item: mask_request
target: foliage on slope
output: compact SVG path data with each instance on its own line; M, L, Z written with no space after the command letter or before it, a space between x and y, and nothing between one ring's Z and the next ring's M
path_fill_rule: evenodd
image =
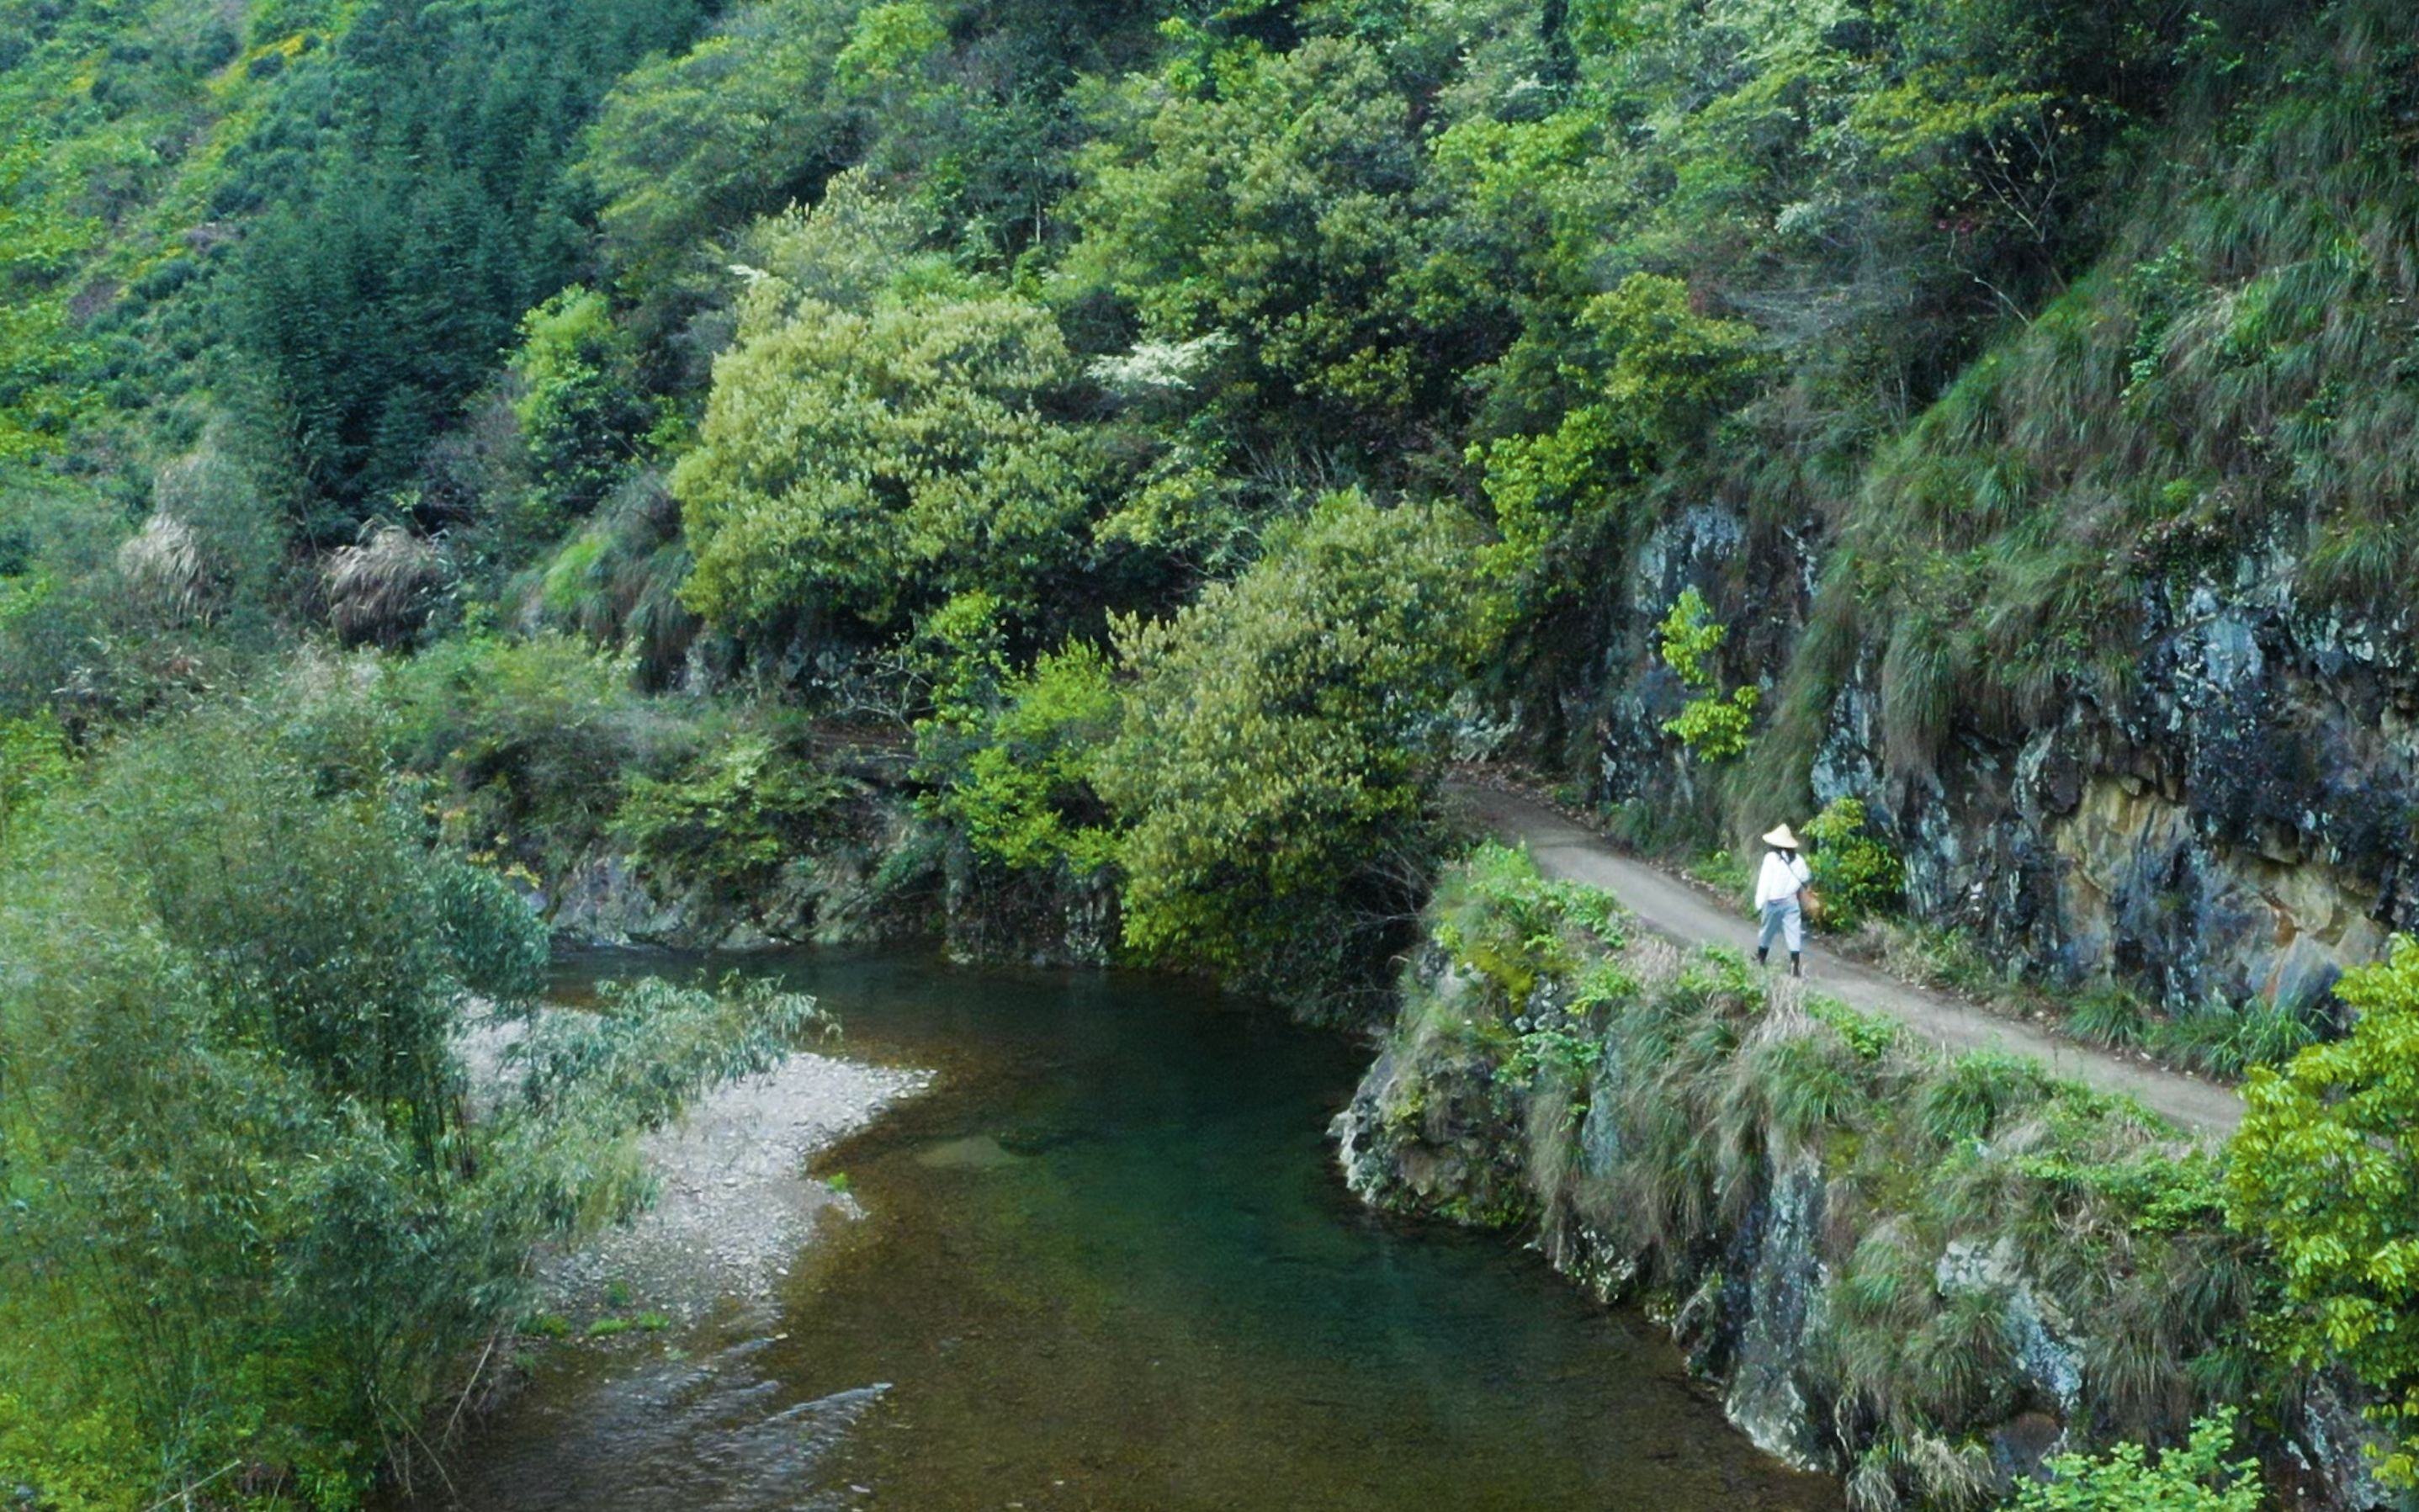
M1903 436L1883 447L1851 506L1766 759L1771 781L1797 782L1820 735L1821 711L1862 647L1878 654L1887 758L1897 770L1925 770L1954 727L2004 733L2035 727L2079 699L2121 712L2134 689L2143 622L2160 602L2202 581L2231 582L2242 563L2275 562L2273 587L2356 626L2390 613L2409 571L2411 385L2406 306L2419 258L2410 163L2419 131L2419 72L2396 8L2352 3L2261 50L2212 27L2195 45L2203 70L2173 130L2132 168L2110 210L2120 217L2106 249L2031 322L1964 369Z
M1732 1410L1779 1447L1841 1470L1858 1508L1987 1504L2007 1485L1993 1439L2027 1412L2056 1418L2077 1443L2180 1442L2194 1416L2219 1403L2258 1412L2271 1431L2293 1428L2288 1365L2253 1347L2269 1281L2260 1245L2226 1227L2219 1161L2129 1105L2055 1082L2034 1063L1986 1054L1949 1059L1893 1028L1758 976L1725 951L1685 959L1660 940L1636 940L1610 898L1542 880L1522 854L1485 847L1446 874L1426 917L1433 954L1406 976L1403 1009L1383 1057L1355 1102L1345 1158L1358 1184L1390 1204L1535 1233L1546 1254L1603 1288L1656 1298L1700 1365L1730 1378Z

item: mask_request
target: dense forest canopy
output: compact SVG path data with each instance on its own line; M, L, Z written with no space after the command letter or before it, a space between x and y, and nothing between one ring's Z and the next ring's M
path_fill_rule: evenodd
M2161 598L2254 561L2361 637L2408 597L2412 526L2419 45L2392 0L0 0L0 1472L60 1507L139 1505L233 1457L253 1497L347 1504L510 1302L529 1250L624 1203L627 1173L578 1162L670 1112L630 1067L655 1054L681 1088L765 1055L809 1020L804 1004L649 987L586 1041L546 1049L509 1117L461 1126L449 1039L470 998L528 996L533 927L499 875L542 889L607 851L665 883L746 897L803 851L866 841L867 776L826 760L837 729L894 752L915 834L876 863L868 919L923 893L1110 900L1118 959L1211 973L1332 1018L1377 1000L1448 846L1433 798L1449 758L1510 757L1595 795L1620 688L1650 686L1657 789L1612 816L1641 844L1716 850L1813 802L1842 705L1872 688L1878 788L1833 828L1895 879L1883 800L1933 782L1957 746L2126 702ZM2391 814L2314 824L2350 862L2399 853ZM2357 1358L2410 1411L2410 1351L2375 1343ZM2285 1184L2253 1175L2240 1221L2292 1227ZM2278 1294L2304 1319L2352 1304L2315 1270ZM2261 1104L2307 1130L2331 1117L2314 1090Z

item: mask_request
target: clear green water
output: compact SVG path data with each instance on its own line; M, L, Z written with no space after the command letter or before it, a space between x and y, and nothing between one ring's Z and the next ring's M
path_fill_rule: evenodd
M938 1088L817 1164L845 1173L870 1216L832 1226L793 1269L777 1318L733 1314L680 1335L548 1349L529 1385L472 1443L447 1500L480 1512L818 1508L1245 1509L1694 1509L1837 1507L1834 1486L1767 1460L1728 1427L1645 1319L1590 1306L1534 1258L1494 1238L1389 1221L1360 1209L1344 1190L1323 1132L1367 1058L1358 1048L1157 979L957 970L920 957L888 953L763 959L842 1015L851 1055L940 1070Z

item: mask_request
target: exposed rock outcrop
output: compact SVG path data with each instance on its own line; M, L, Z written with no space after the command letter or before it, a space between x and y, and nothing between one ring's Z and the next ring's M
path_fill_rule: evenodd
M1858 796L1904 856L1909 909L1927 921L1962 926L1995 955L2066 986L2116 979L2171 1011L2218 998L2324 1012L2335 976L2378 956L2389 933L2419 925L2419 675L2397 627L2348 620L2296 601L2290 561L2259 556L2199 579L2149 590L2125 609L2142 636L2121 696L2074 690L2048 723L1993 733L1959 720L1932 760L1892 764L1877 647L1852 656L1826 700L1809 775L1814 801ZM1661 839L1679 813L1717 823L1703 778L1679 763L1664 727L1684 693L1655 656L1654 626L1684 588L1700 587L1733 628L1731 660L1739 676L1764 684L1769 710L1811 608L1819 532L1750 534L1739 515L1707 504L1683 511L1644 537L1599 613L1602 658L1569 674L1561 711L1590 753L1585 775L1597 803L1656 818L1641 839Z

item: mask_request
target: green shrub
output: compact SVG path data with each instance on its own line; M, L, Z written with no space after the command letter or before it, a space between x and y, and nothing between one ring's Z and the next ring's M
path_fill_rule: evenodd
M980 859L1013 872L1064 867L1078 874L1095 873L1115 857L1117 838L1091 774L1117 728L1121 707L1106 655L1080 641L1041 656L1025 672L1009 673L998 650L997 601L978 596L953 600L927 630L944 664L935 678L935 713L917 727L919 774L939 787L927 808L955 825Z
M1725 696L1718 690L1718 673L1711 659L1728 634L1727 626L1711 619L1709 606L1694 587L1685 590L1659 625L1662 656L1693 695L1677 717L1664 723L1663 730L1678 738L1685 748L1703 761L1718 763L1733 759L1747 750L1752 717L1760 699L1760 690L1752 685L1738 687Z
M2318 1039L2317 1031L2303 1013L2277 1003L2257 1001L2237 1004L2214 998L2150 1025L2147 1034L2149 1047L2166 1058L2225 1080L2240 1079L2257 1067L2281 1067Z
M558 633L516 640L473 633L445 640L408 659L373 659L348 663L334 676L298 687L330 739L329 762L392 763L435 780L434 801L444 837L473 855L501 855L555 873L606 835L628 782L644 778L670 779L705 744L699 710L641 697L630 687L630 662Z
M1806 825L1807 838L1811 843L1810 869L1824 903L1824 927L1838 931L1852 931L1876 915L1897 911L1903 898L1903 864L1869 822L1864 803L1855 797L1841 796L1829 804Z
M523 527L532 538L551 538L571 520L588 514L643 455L645 435L660 417L641 389L633 343L613 321L604 297L577 285L557 294L527 314L520 324L521 343L509 367L520 389L513 410L520 427L536 489Z
M9 851L13 834L29 822L44 800L65 781L70 770L70 757L66 739L55 719L45 714L24 718L0 717L0 858Z
M1493 1007L1515 1012L1527 1001L1541 978L1574 974L1585 954L1618 946L1626 936L1624 911L1611 894L1579 884L1546 880L1525 851L1487 842L1471 851L1441 887L1430 910L1432 938L1461 968L1486 982ZM1602 1000L1619 995L1623 982L1617 976L1592 976L1583 981L1584 995Z
M2020 1484L2013 1504L2018 1512L2258 1512L2264 1497L2256 1460L2226 1460L2235 1446L2236 1409L2227 1406L2194 1422L2188 1441L2150 1459L2139 1443L2119 1443L2103 1455L2066 1454L2047 1461L2048 1479Z
M354 1500L381 1458L413 1452L424 1411L528 1305L532 1253L631 1211L645 1194L629 1136L668 1120L702 1086L768 1065L821 1019L809 1000L734 981L715 992L650 982L606 995L598 1013L545 1016L531 1026L487 1113L470 1122L456 1040L472 1001L520 1014L545 980L545 929L500 877L428 845L415 795L375 769L331 763L326 724L293 731L258 706L210 707L137 736L98 764L89 799L62 807L8 865L0 903L0 1476L39 1486L42 1501L146 1505L237 1460L336 1504Z
M2015 1115L2045 1101L2053 1089L2047 1074L2036 1061L1997 1052L1981 1051L1956 1057L1937 1075L1926 1079L1916 1100L1915 1111L1930 1141L1945 1146L1982 1139Z
M636 775L611 824L614 834L644 870L670 882L703 883L727 896L738 896L766 881L785 861L802 852L832 827L835 812L852 794L852 783L811 766L764 735L741 733L695 759L681 774L665 780Z
M2419 942L2397 935L2383 961L2345 973L2334 990L2358 1014L2348 1039L2303 1049L2281 1070L2256 1069L2243 1088L2246 1116L2229 1149L2228 1222L2264 1241L2276 1254L2285 1304L2279 1320L2282 1343L2295 1360L2314 1368L2340 1363L2374 1393L2366 1412L2399 1434L2419 1426L2419 1337L2409 1324L2419 1297L2419 1151L2411 1140L2419 1108ZM2404 1442L2385 1447L2377 1469L2393 1485L2419 1483L2419 1458Z

